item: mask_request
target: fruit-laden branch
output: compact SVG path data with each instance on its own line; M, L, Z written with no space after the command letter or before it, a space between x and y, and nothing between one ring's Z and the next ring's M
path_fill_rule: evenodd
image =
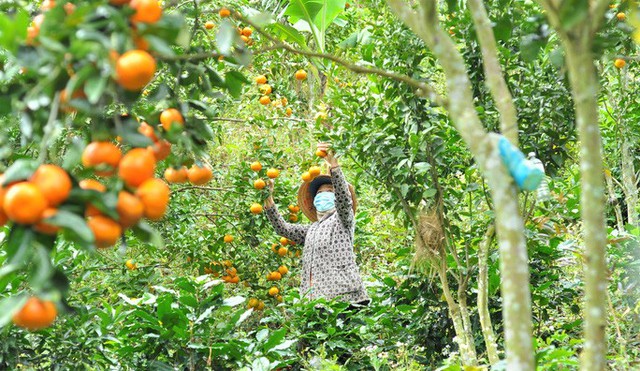
M483 65L485 73L486 83L492 95L500 114L501 130L502 134L510 140L513 145L518 146L518 128L516 108L511 94L505 80L504 74L501 67L498 55L498 50L490 19L487 13L482 0L468 0L467 2L472 16L481 48L483 60Z
M507 365L509 369L534 370L534 362L532 340L531 302L529 287L529 271L523 220L518 208L517 191L500 158L497 147L498 135L489 134L485 131L475 108L471 84L464 61L454 42L439 25L436 3L434 0L421 0L421 6L415 12L408 4L401 0L387 0L388 4L401 20L421 38L431 50L444 70L449 100L448 111L457 130L469 146L475 159L490 185L496 216L496 228L501 256L502 288L504 310L505 344L507 356Z
M426 82L416 80L408 76L385 70L375 67L367 67L351 63L331 54L300 50L286 43L279 40L268 33L255 23L239 14L235 13L235 17L242 22L247 24L254 28L254 29L274 44L257 52L257 54L277 49L282 49L292 53L306 56L312 58L320 58L330 60L347 69L359 74L373 74L389 78L406 84L416 89L416 95L429 99L438 105L446 108L448 105L448 100L438 94L434 88Z
M585 302L583 310L585 321L585 345L581 357L581 370L603 370L607 368L606 360L607 348L606 337L607 315L606 301L608 284L607 279L606 252L605 188L603 170L601 135L599 129L598 94L600 88L593 53L594 25L600 25L607 6L599 0L591 3L588 10L589 16L572 25L570 29L560 21L560 13L546 0L538 0L546 10L551 24L558 33L566 54L566 62L576 114L576 124L581 145L580 155L581 183L581 217L583 221L583 235L586 259L585 268Z

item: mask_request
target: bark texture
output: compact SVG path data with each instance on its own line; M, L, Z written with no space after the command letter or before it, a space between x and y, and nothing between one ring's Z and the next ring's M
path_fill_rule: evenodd
M606 343L605 332L607 320L606 305L607 291L606 262L605 253L606 241L605 202L605 189L603 173L602 148L598 117L598 94L599 86L591 50L592 46L589 34L585 31L580 42L565 40L566 58L574 101L579 139L581 143L580 157L581 179L581 203L586 262L585 273L585 302L584 306L585 328L585 339L584 350L581 355L581 370L604 370L606 366Z
M488 306L488 261L489 249L495 232L495 228L492 224L488 229L483 240L479 246L478 257L478 264L479 268L478 279L478 312L483 335L486 346L489 363L492 365L499 361L496 337L493 329Z

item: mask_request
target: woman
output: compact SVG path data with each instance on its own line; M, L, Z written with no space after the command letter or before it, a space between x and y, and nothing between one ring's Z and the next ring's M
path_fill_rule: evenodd
M320 175L310 182L304 182L298 193L298 202L306 216L314 222L310 225L302 225L287 223L279 213L273 199L273 181L269 186L270 194L264 203L266 214L277 233L303 246L302 262L301 295L312 299L321 297L346 301L356 305L366 305L370 301L361 279L353 250L355 197L353 189L346 181L336 158L328 150L330 145L320 142L317 149L327 153L325 160L330 167L330 175Z

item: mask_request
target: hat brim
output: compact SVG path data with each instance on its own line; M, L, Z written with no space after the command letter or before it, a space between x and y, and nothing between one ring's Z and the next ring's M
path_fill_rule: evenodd
M327 175L319 175L311 181L304 182L300 187L298 191L298 204L307 218L313 222L317 221L317 212L313 203L314 197L319 187L323 184L331 184L331 176ZM350 184L347 184L352 197L352 205L355 214L357 207L357 200L354 187Z

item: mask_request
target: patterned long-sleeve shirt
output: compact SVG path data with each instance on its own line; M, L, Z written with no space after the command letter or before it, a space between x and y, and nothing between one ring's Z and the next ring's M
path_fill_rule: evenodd
M302 264L302 273L300 289L301 295L311 298L324 297L328 299L338 299L354 303L369 300L357 266L353 249L353 244L355 225L351 194L341 169L337 167L330 170L334 189L336 211L309 225L302 225L287 223L279 213L275 205L266 209L266 214L278 234L292 240L297 244L303 245Z

